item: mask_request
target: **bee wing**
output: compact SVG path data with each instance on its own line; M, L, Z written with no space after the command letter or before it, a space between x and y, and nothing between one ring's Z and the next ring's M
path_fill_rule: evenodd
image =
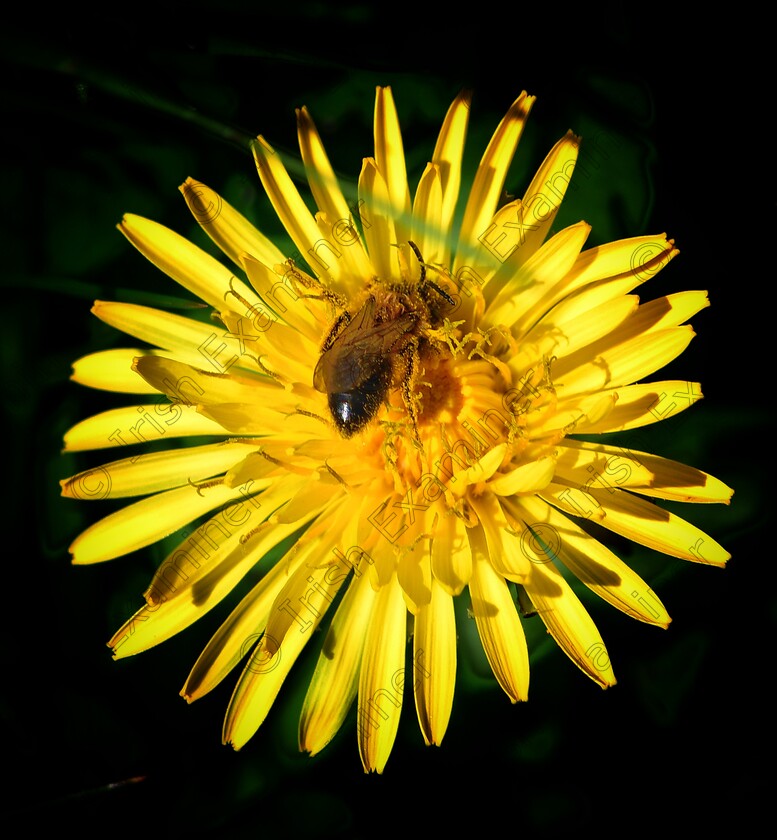
M341 359L342 347L351 344L360 330L373 325L375 301L373 297L369 297L362 307L337 334L332 340L331 335L324 346L326 347L318 361L314 371L313 380L314 387L319 391L324 393L328 392L332 393L341 390L350 390L349 388L339 389L330 385L337 360Z
M330 348L323 353L314 372L314 385L320 392L339 393L354 390L377 372L397 341L412 328L416 321L416 316L411 314L377 325L373 323L374 299L370 297L365 305L337 337Z
M324 373L324 369L327 364L327 356L330 351L326 351L319 359L315 368L313 376L313 385L319 392L326 393L327 389L326 379Z
M314 384L317 390L327 393L339 393L351 391L355 389L378 370L382 357L371 347L360 343L343 348L333 347L321 357L314 373Z

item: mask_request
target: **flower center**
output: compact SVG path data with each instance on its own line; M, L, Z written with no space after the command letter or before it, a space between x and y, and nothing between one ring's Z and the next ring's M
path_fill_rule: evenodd
M430 358L424 360L424 372L418 389L419 401L419 410L418 419L419 427L442 423L447 424L453 422L464 406L464 397L462 393L460 380L455 374L452 361L449 356L444 358L436 354L430 354Z

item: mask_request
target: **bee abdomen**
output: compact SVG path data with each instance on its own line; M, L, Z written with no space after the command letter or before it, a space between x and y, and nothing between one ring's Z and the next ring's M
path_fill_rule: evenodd
M329 393L328 403L335 425L343 437L349 438L361 430L372 421L386 397L392 376L391 363L385 359L377 370L360 384L358 388L349 391Z

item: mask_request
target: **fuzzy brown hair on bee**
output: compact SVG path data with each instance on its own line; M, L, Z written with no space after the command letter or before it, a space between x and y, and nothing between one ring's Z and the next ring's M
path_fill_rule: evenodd
M368 286L364 296L353 310L344 310L336 320L322 346L322 352L314 372L313 383L317 390L328 395L328 405L335 426L343 437L350 438L370 424L387 398L391 387L399 387L416 439L418 435L418 415L414 391L416 380L426 355L433 351L429 332L439 327L455 305L454 299L441 287L426 277L426 267L416 243L408 242L418 259L421 269L419 281L385 284L376 279Z

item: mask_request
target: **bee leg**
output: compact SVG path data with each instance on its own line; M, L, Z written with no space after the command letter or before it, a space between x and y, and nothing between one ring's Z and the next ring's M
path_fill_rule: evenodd
M295 292L299 297L327 301L337 308L342 310L346 308L347 302L342 296L324 287L319 281L312 277L299 271L295 265L293 259L289 258L286 262L287 269L284 275L284 281L288 279ZM298 286L310 290L314 290L317 294L300 294Z
M330 349L337 337L347 324L351 321L352 317L348 311L346 310L339 315L332 326L323 343L321 350L322 353Z
M417 406L418 398L415 391L415 381L418 373L419 363L418 343L417 339L412 339L403 349L400 353L404 365L401 386L403 401L412 425L414 438L420 444L420 437L417 420L418 415Z

